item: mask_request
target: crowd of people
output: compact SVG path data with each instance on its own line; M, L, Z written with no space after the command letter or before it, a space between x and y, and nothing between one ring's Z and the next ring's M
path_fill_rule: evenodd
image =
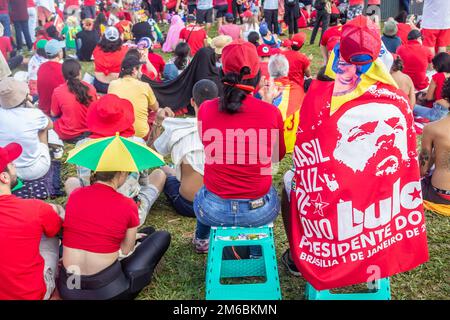
M333 82L336 96L347 96L360 84L363 62L381 60L386 76L397 85L386 84L388 90L397 90L407 100L410 114L415 116L417 135L423 129L419 160L424 208L450 216L449 108L450 104L450 0L425 0L422 21L404 11L381 24L378 14L364 11L364 0L241 0L120 0L112 1L0 0L0 243L4 249L0 257L0 299L49 299L56 296L66 299L133 299L150 283L154 269L170 246L171 234L144 225L154 203L163 192L178 215L197 220L192 243L196 253L208 253L211 226L260 226L272 223L281 211L289 235L289 197L296 164L286 174L282 205L272 179L273 166L295 150L299 124L307 120L302 101L314 104L315 94ZM116 134L152 148L170 160L171 165L138 172L114 171L94 171L77 165L77 175L61 182L61 163L64 150ZM352 44L341 48L341 60L334 57L343 39L342 29L352 21L359 21L364 14L364 23L377 26L381 45L365 55L357 51L367 40L346 35ZM303 28L312 29L308 44L313 45L321 29L319 45L322 58L302 52L308 37ZM291 274L299 276L298 265L288 248L281 260ZM64 206L43 202L62 195L68 196ZM314 76L310 62L322 60L320 70ZM93 64L92 74L83 73L83 65ZM262 256L260 251L250 249L250 258ZM338 70L335 80L326 69ZM173 55L165 60L159 51ZM369 8L383 1L369 1Z

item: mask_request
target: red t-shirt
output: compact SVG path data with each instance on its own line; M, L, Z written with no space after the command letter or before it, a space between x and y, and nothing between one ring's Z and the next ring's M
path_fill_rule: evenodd
M39 107L46 115L50 116L52 97L54 90L59 86L65 82L62 72L62 64L58 62L51 61L47 61L41 65L38 71L37 76L37 88L39 99Z
M128 49L126 46L122 46L118 51L112 52L105 52L98 46L94 49L93 54L95 67L95 71L103 73L108 76L111 73L120 73L121 68L121 64L126 54Z
M176 7L177 1L178 0L167 0L166 3L166 7L168 10L172 10Z
M279 109L272 105L257 99L252 96L246 96L238 113L230 114L219 110L219 99L210 100L203 103L199 110L198 119L201 124L201 137L205 150L206 158L204 172L204 184L207 189L221 198L234 199L257 199L268 193L272 184L271 165L271 159L276 141L270 137L274 132L278 134L279 150L278 155L280 160L285 156L284 132L284 123Z
M358 5L362 5L364 4L364 0L349 0L349 5L351 6Z
M185 40L188 44L191 50L191 56L194 56L196 52L204 46L204 41L207 37L206 31L203 28L199 27L194 27L194 29L191 33L192 27L193 26L188 26L188 27L181 30L180 35L180 39Z
M18 198L13 195L0 195L0 245L2 252L0 255L0 300L12 299L17 300L40 300L44 298L46 291L46 286L43 275L44 267L44 261L40 254L39 249L42 235L44 234L48 237L54 237L59 232L62 222L60 218L51 206L42 201L33 199L27 200Z
M10 37L3 36L1 37L0 38L0 50L6 60L8 59L7 57L8 53L12 52L13 50Z
M79 249L96 253L114 253L119 251L121 243L125 238L127 230L139 226L138 208L135 202L131 199L124 196L109 186L99 183L94 183L93 185L76 189L69 197L66 207L63 236L63 245L70 248Z
M368 0L368 5L379 5L381 4L381 0Z
M397 35L402 41L402 44L406 44L408 41L407 36L408 38L408 33L412 30L411 26L405 23L397 23L398 30Z
M339 42L341 37L342 31L342 26L333 26L325 31L320 42L321 45L326 47L329 52L333 49L337 42Z
M79 136L87 131L86 116L89 106L85 106L78 102L74 94L70 92L66 82L54 90L51 107L51 112L53 116L59 117L54 123L54 129L55 131L61 139L66 140L72 139ZM92 102L97 101L96 91L94 87L86 82L82 83L89 87L89 95L93 98Z
M435 100L439 100L442 99L442 91L444 83L446 80L445 73L441 72L433 75L432 78L436 85L435 94Z
M156 80L160 80L160 76L161 76L164 70L165 66L165 62L163 58L158 54L149 52L148 55L149 60L153 65L157 71L158 73Z
M34 2L36 0L28 0L27 7L28 5L28 8L34 7L36 6ZM72 1L70 0L65 0L67 1L65 2ZM73 1L78 1L76 0L72 0Z
M415 86L416 90L423 90L429 85L429 81L426 74L427 68L433 57L431 51L426 47L422 45L416 40L410 40L406 45L402 45L398 48L396 53L400 56L403 61L404 67L403 72L409 76L410 76Z
M95 6L96 4L96 0L84 0L84 5L87 6Z
M295 82L303 87L304 83L304 78L305 70L310 66L310 62L307 56L297 51L292 50L282 51L289 63L289 72L288 76L290 80Z
M75 7L79 7L79 0L66 0L65 3L65 8L68 8L72 6Z

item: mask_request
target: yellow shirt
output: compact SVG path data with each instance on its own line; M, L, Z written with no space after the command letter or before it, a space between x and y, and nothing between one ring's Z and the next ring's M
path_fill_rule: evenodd
M121 98L129 100L133 104L135 119L134 126L135 132L135 136L142 138L148 135L149 129L148 118L149 112L148 107L156 103L156 98L151 88L148 84L134 78L126 76L125 78L121 78L113 81L109 84L108 93L115 94Z

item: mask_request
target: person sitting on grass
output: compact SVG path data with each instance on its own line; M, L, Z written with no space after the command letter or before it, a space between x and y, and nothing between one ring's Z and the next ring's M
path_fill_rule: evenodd
M225 24L223 25L218 29L219 35L226 35L231 36L232 40L236 40L242 37L242 32L241 27L235 24L234 23L234 18L232 13L226 13L225 16Z
M135 248L139 235L137 230L140 223L138 213L138 207L134 201L124 196L116 190L127 182L128 172L95 172L92 176L92 182L91 186L76 189L70 194L66 207L63 236L63 251L62 266L58 283L58 288L61 298L69 300L98 300L121 299L134 299L150 282L155 268L170 245L170 234L165 231L155 231L151 226L140 230L144 237L139 239L140 244ZM120 252L128 257L119 261Z
M416 99L414 85L410 77L402 72L403 70L403 61L397 54L392 65L390 72L391 75L397 84L400 90L401 90L408 96L411 108L415 107Z
M199 138L198 129L198 123L196 118L166 118L162 123L165 132L154 142L154 146L157 151L164 156L171 154L171 158L175 165L174 169L166 166L162 169L167 174L167 178L164 188L164 192L177 213L184 216L195 217L193 206L195 195L203 185L204 163L205 156L203 146ZM217 98L218 94L218 89L216 84L212 80L204 79L199 81L194 85L192 94L191 103L197 116L199 106L205 101Z
M447 111L447 115L439 120L435 122L428 124L424 127L421 145L421 151L419 157L421 176L424 178L421 180L424 205L425 209L436 212L450 217L450 159L448 155L450 154L450 137L448 134L450 127L450 118ZM450 79L447 77L442 89L442 99L445 99L449 104L450 100Z
M280 111L272 103L278 93L272 81L261 90L262 101L251 96L260 81L260 73L259 60L255 46L248 42L237 40L224 47L222 54L222 80L224 87L223 97L203 102L198 113L198 119L201 124L200 137L205 148L205 161L204 185L197 193L194 200L194 210L197 217L197 225L193 242L197 253L208 253L210 226L240 226L244 227L265 225L273 221L278 214L280 206L276 190L272 185L271 164L284 158L285 148L283 136L284 126ZM247 139L240 136L242 131L249 132L255 139ZM259 144L259 153L251 149ZM256 250L251 255L257 256L261 254ZM215 152L206 152L213 149L223 151Z
M88 110L86 119L87 123L87 130L91 133L90 137L80 141L75 145L78 146L91 139L109 137L114 136L117 132L124 137L129 138L138 143L145 144L143 139L135 136L134 123L134 111L131 102L112 94L107 94L91 104ZM147 216L152 206L159 196L164 187L166 176L163 171L159 169L155 169L149 174L145 171L138 173L130 173L126 182L117 191L127 197L135 200L139 207L139 215L140 225L144 224ZM91 170L83 167L77 166L77 177L69 177L65 183L65 188L66 194L69 194L75 189L81 186L89 186L91 183ZM161 117L166 116L165 109L162 109L156 114Z
M0 272L0 300L34 300L49 299L55 288L55 279L59 255L59 240L56 236L60 230L64 213L62 207L46 203L40 200L32 199L21 199L11 194L12 189L18 184L17 171L14 162L19 158L22 152L21 144L12 143L0 148L0 218L1 222L0 227L0 244L2 251L0 258L1 267Z
M87 111L91 103L97 100L96 89L91 85L81 80L81 65L77 60L69 59L64 62L62 66L63 75L66 82L55 89L52 97L51 112L51 117L58 117L54 122L54 130L62 140L70 143L74 143L90 135L87 130L86 117Z
M78 32L75 37L76 39L76 55L80 61L91 61L93 52L99 40L99 35L94 29L94 20L86 18L82 22L82 31Z

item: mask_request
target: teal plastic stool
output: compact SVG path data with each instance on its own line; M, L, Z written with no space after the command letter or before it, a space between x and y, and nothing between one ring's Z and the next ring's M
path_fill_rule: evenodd
M390 283L389 278L383 278L375 281L375 288L372 292L362 293L332 293L328 290L317 291L313 286L307 283L305 291L305 296L307 300L391 300Z
M211 227L209 247L206 271L206 300L281 300L281 294L273 234L273 230L272 225L253 228L231 227ZM255 259L227 260L223 260L223 248L233 246L256 246L262 247L262 257ZM265 277L265 282L245 284L225 284L221 283L221 279L228 278L241 278L244 277ZM259 239L252 239L256 233L262 235Z

